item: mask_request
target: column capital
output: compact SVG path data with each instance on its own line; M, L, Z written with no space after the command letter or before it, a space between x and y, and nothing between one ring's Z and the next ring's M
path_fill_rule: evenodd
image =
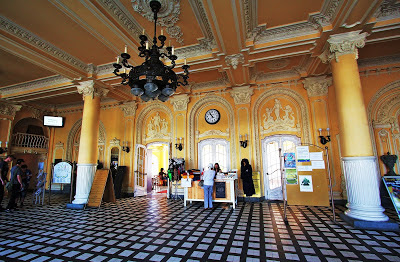
M231 92L230 93L231 95L234 99L235 104L250 104L251 98L254 92L252 88L249 86L242 86L238 87L233 87Z
M323 63L329 62L334 59L339 63L339 57L346 54L354 54L356 59L358 59L358 48L364 47L367 34L366 32L360 34L361 30L354 31L345 33L331 35L327 41L329 48L326 48L324 52L319 56Z
M119 106L124 113L124 116L135 116L136 111L137 107L137 105L136 101L132 101L125 103Z
M4 115L11 116L13 120L14 119L16 112L20 110L22 106L21 105L17 105L5 103L0 102L0 115Z
M332 85L332 78L330 77L323 76L319 76L317 77L313 77L305 78L304 82L303 83L309 97L326 96L328 95L328 87Z
M93 99L96 96L101 98L106 96L109 91L109 90L106 89L98 86L97 87L95 81L91 80L87 81L80 82L78 86L77 85L78 93L83 95L83 98L90 95Z
M189 96L186 94L183 94L179 95L174 95L174 96L170 98L170 103L173 105L174 111L187 111L187 106L189 102Z

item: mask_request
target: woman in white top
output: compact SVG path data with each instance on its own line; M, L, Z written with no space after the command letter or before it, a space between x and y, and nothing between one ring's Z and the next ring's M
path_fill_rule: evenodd
M213 169L213 165L211 162L208 166L206 172L205 170L203 175L204 185L203 187L204 191L204 209L212 208L213 207L212 202L212 197L214 181L215 172Z

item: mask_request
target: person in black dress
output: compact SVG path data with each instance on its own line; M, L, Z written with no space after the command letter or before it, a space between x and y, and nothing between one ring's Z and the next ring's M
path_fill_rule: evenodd
M243 186L244 194L248 197L253 196L251 195L255 194L255 190L253 181L252 176L252 168L248 161L249 160L244 158L241 162L241 178L243 182Z

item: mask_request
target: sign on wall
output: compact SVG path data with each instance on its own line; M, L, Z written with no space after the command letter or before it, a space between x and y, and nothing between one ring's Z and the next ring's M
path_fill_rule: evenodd
M400 219L400 176L386 176L382 178L386 188L389 194L393 204Z

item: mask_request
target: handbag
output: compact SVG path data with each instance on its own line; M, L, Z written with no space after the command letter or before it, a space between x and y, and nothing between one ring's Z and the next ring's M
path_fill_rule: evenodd
M198 185L201 187L205 186L204 185L204 180L200 180Z

